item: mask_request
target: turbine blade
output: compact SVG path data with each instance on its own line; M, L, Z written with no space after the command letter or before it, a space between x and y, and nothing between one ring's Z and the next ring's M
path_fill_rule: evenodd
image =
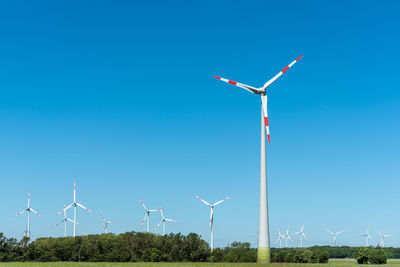
M154 229L153 231L157 231L155 230L160 226L163 221L164 220L161 220Z
M213 224L213 208L211 208L210 217L210 228L212 228Z
M163 218L167 221L174 222L179 222L176 220L167 218Z
M231 84L237 86L246 90L254 94L258 94L262 91L260 89L247 85L233 81L223 78L216 76L212 76L215 78L220 80Z
M94 212L89 209L85 207L81 204L79 203L77 203L75 204L89 212L90 212L94 214Z
M268 143L270 143L270 135L269 124L267 108L267 96L265 95L261 95L262 107L263 111L263 115L265 123L266 128L266 132L268 140Z
M56 227L62 223L62 222L66 221L66 219L62 219L60 222L55 225L55 227Z
M343 232L345 231L343 230L340 231L335 234L338 235L342 233Z
M28 209L24 209L24 210L18 213L14 216L12 217L14 218L26 212L27 210Z
M146 219L147 215L147 213L146 213L143 219L141 225L140 223L140 227L142 227Z
M271 79L265 83L263 87L261 88L264 90L277 80L280 76L284 73L298 61L303 55L302 55L299 57L287 66L280 72Z
M35 214L43 218L43 215L40 214L33 209L31 208L30 210Z
M211 207L212 205L207 202L201 198L196 195L193 195L207 205Z
M215 206L231 198L231 196L228 197L215 203L213 206Z
M143 202L140 198L138 198L140 202L146 211L148 210L144 203Z
M72 207L73 203L71 204L66 207L56 214L56 216L57 216L68 209Z
M334 233L327 229L326 230L327 232L333 235L336 235Z

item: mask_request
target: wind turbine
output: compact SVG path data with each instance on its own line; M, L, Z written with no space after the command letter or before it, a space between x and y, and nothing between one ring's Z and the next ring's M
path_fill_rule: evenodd
M285 239L286 245L285 243L286 247L287 249L288 247L288 240L292 240L291 236L290 238L290 234L289 232L290 228L289 225L284 235L283 236Z
M211 208L210 218L210 222L211 234L210 243L211 251L212 251L214 246L213 241L213 230L214 232L213 225L214 207L226 200L227 200L232 197L230 196L213 204L212 205L207 202L201 198L195 195L193 195L204 203Z
M149 217L151 212L155 212L160 210L159 209L155 210L153 210L147 209L147 208L141 199L139 197L139 200L146 212L146 213L143 219L141 225L140 223L140 227L142 227L146 219L147 221L147 232L149 232Z
M285 239L285 236L281 234L280 230L278 230L278 238L276 242L279 242L280 246L281 249L282 247L282 239Z
M37 215L43 218L43 216L30 207L30 190L28 193L28 201L27 208L20 212L14 216L12 217L14 218L26 212L28 212L27 218L27 222L26 237L30 238L30 216L31 212L32 212Z
M306 236L303 231L304 229L304 224L303 224L299 232L294 233L294 235L300 235L300 246L302 249L303 245L303 237L306 238Z
M107 229L108 225L112 223L116 223L118 221L109 221L104 218L104 216L101 217L101 218L105 224L103 229L103 233L107 233Z
M333 237L333 245L336 246L336 239L337 235L341 234L344 230L342 230L338 232L335 233L327 229L327 232L331 234Z
M164 217L164 216L163 212L161 208L159 208L160 214L161 212L162 219L155 228L154 231L162 224L163 225L163 229L162 234L164 237L165 233L165 225L166 221L174 222L178 222L177 220L171 219Z
M369 245L369 239L373 240L372 239L372 238L369 234L370 228L369 226L365 234L362 234L359 236L367 238L366 239L366 247L370 246Z
M381 247L384 247L384 239L392 236L392 234L386 234L386 235L381 233L380 231L377 231L378 233L381 237Z
M71 219L70 219L67 217L65 207L66 207L64 203L64 212L63 210L64 215L64 219L63 219L58 223L54 226L56 227L62 223L64 222L64 237L68 236L67 235L67 222L71 222L73 223L75 222Z
M76 201L76 183L74 180L74 186L73 199L73 203L72 203L58 213L57 214L56 216L58 216L58 215L72 207L74 207L74 218L73 220L74 224L73 233L73 237L76 237L76 233L77 215L77 206L78 206L85 210L94 214L94 212L89 209L85 207L81 204L77 202Z
M259 219L258 246L258 262L263 263L270 263L270 246L269 233L268 210L267 184L266 161L266 146L265 133L267 132L268 143L270 141L269 124L268 120L267 105L267 88L271 85L284 73L298 61L302 56L302 55L291 63L261 87L257 88L223 78L217 76L213 76L220 80L240 87L254 94L260 95L261 99L261 157L260 180L260 196Z

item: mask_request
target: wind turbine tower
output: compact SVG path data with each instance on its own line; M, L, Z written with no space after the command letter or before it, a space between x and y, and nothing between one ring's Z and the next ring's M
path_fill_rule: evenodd
M389 234L383 234L379 231L377 231L378 233L381 237L381 241L380 243L381 247L384 247L384 242L385 238L391 237L393 235Z
M72 203L58 213L57 214L56 216L59 216L58 215L72 207L74 207L74 218L73 220L74 224L73 233L73 237L76 237L76 233L77 217L77 208L78 206L83 209L89 212L94 214L94 212L84 206L76 201L76 183L74 180L74 186L73 199L73 203Z
M42 218L44 217L41 215L32 208L30 206L30 190L28 193L28 201L27 208L20 212L14 216L12 217L14 218L26 212L27 212L27 224L26 233L26 237L30 238L30 213L32 212Z
M282 239L285 239L285 236L281 234L280 230L278 230L278 238L276 242L279 242L280 246L281 249L282 247Z
M213 242L214 236L213 220L214 212L214 207L228 199L231 198L230 196L213 204L210 204L203 199L195 195L194 196L200 200L205 204L210 207L211 210L210 215L210 224L211 234L210 243L211 251L213 250L214 246L214 240Z
M268 139L268 143L270 142L269 123L267 109L267 88L271 85L284 73L298 61L303 56L301 55L261 87L257 88L230 80L216 76L213 76L220 80L242 88L256 95L260 95L261 101L261 155L260 178L260 193L259 220L258 243L258 263L270 263L270 244L269 231L268 208L267 183L266 146L266 134Z

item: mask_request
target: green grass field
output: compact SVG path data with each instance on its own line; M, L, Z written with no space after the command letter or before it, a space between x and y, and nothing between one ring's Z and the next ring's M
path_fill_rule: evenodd
M62 266L71 267L138 267L227 267L231 266L238 267L257 267L255 266L263 267L261 266L280 267L292 266L301 267L333 267L346 266L344 267L363 266L361 265L357 265L354 260L330 260L329 264L293 264L295 263L288 264L268 264L270 265L251 263L141 263L83 263L61 262L50 262L46 263L36 262L29 262L23 263L19 262L9 263L0 263L0 267L6 266L15 267L23 266L30 267L64 267ZM400 260L389 260L387 265L400 265ZM366 265L369 266L386 266L384 265Z

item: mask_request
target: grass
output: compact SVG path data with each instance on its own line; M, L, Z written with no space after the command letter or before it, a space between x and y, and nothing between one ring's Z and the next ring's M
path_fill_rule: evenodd
M138 263L86 263L64 262L49 262L45 263L37 262L27 262L23 263L19 262L5 263L0 263L0 267L6 266L9 267L18 267L22 266L31 267L96 267L227 267L231 266L238 267L288 267L292 266L295 267L338 267L343 266L348 267L363 266L361 265L357 265L354 260L348 259L350 260L330 260L328 264L293 264L295 263L280 264L276 263L267 265L268 264L246 263L146 263L142 262ZM387 265L400 265L400 260L389 260ZM369 266L383 266L381 265L366 265Z

